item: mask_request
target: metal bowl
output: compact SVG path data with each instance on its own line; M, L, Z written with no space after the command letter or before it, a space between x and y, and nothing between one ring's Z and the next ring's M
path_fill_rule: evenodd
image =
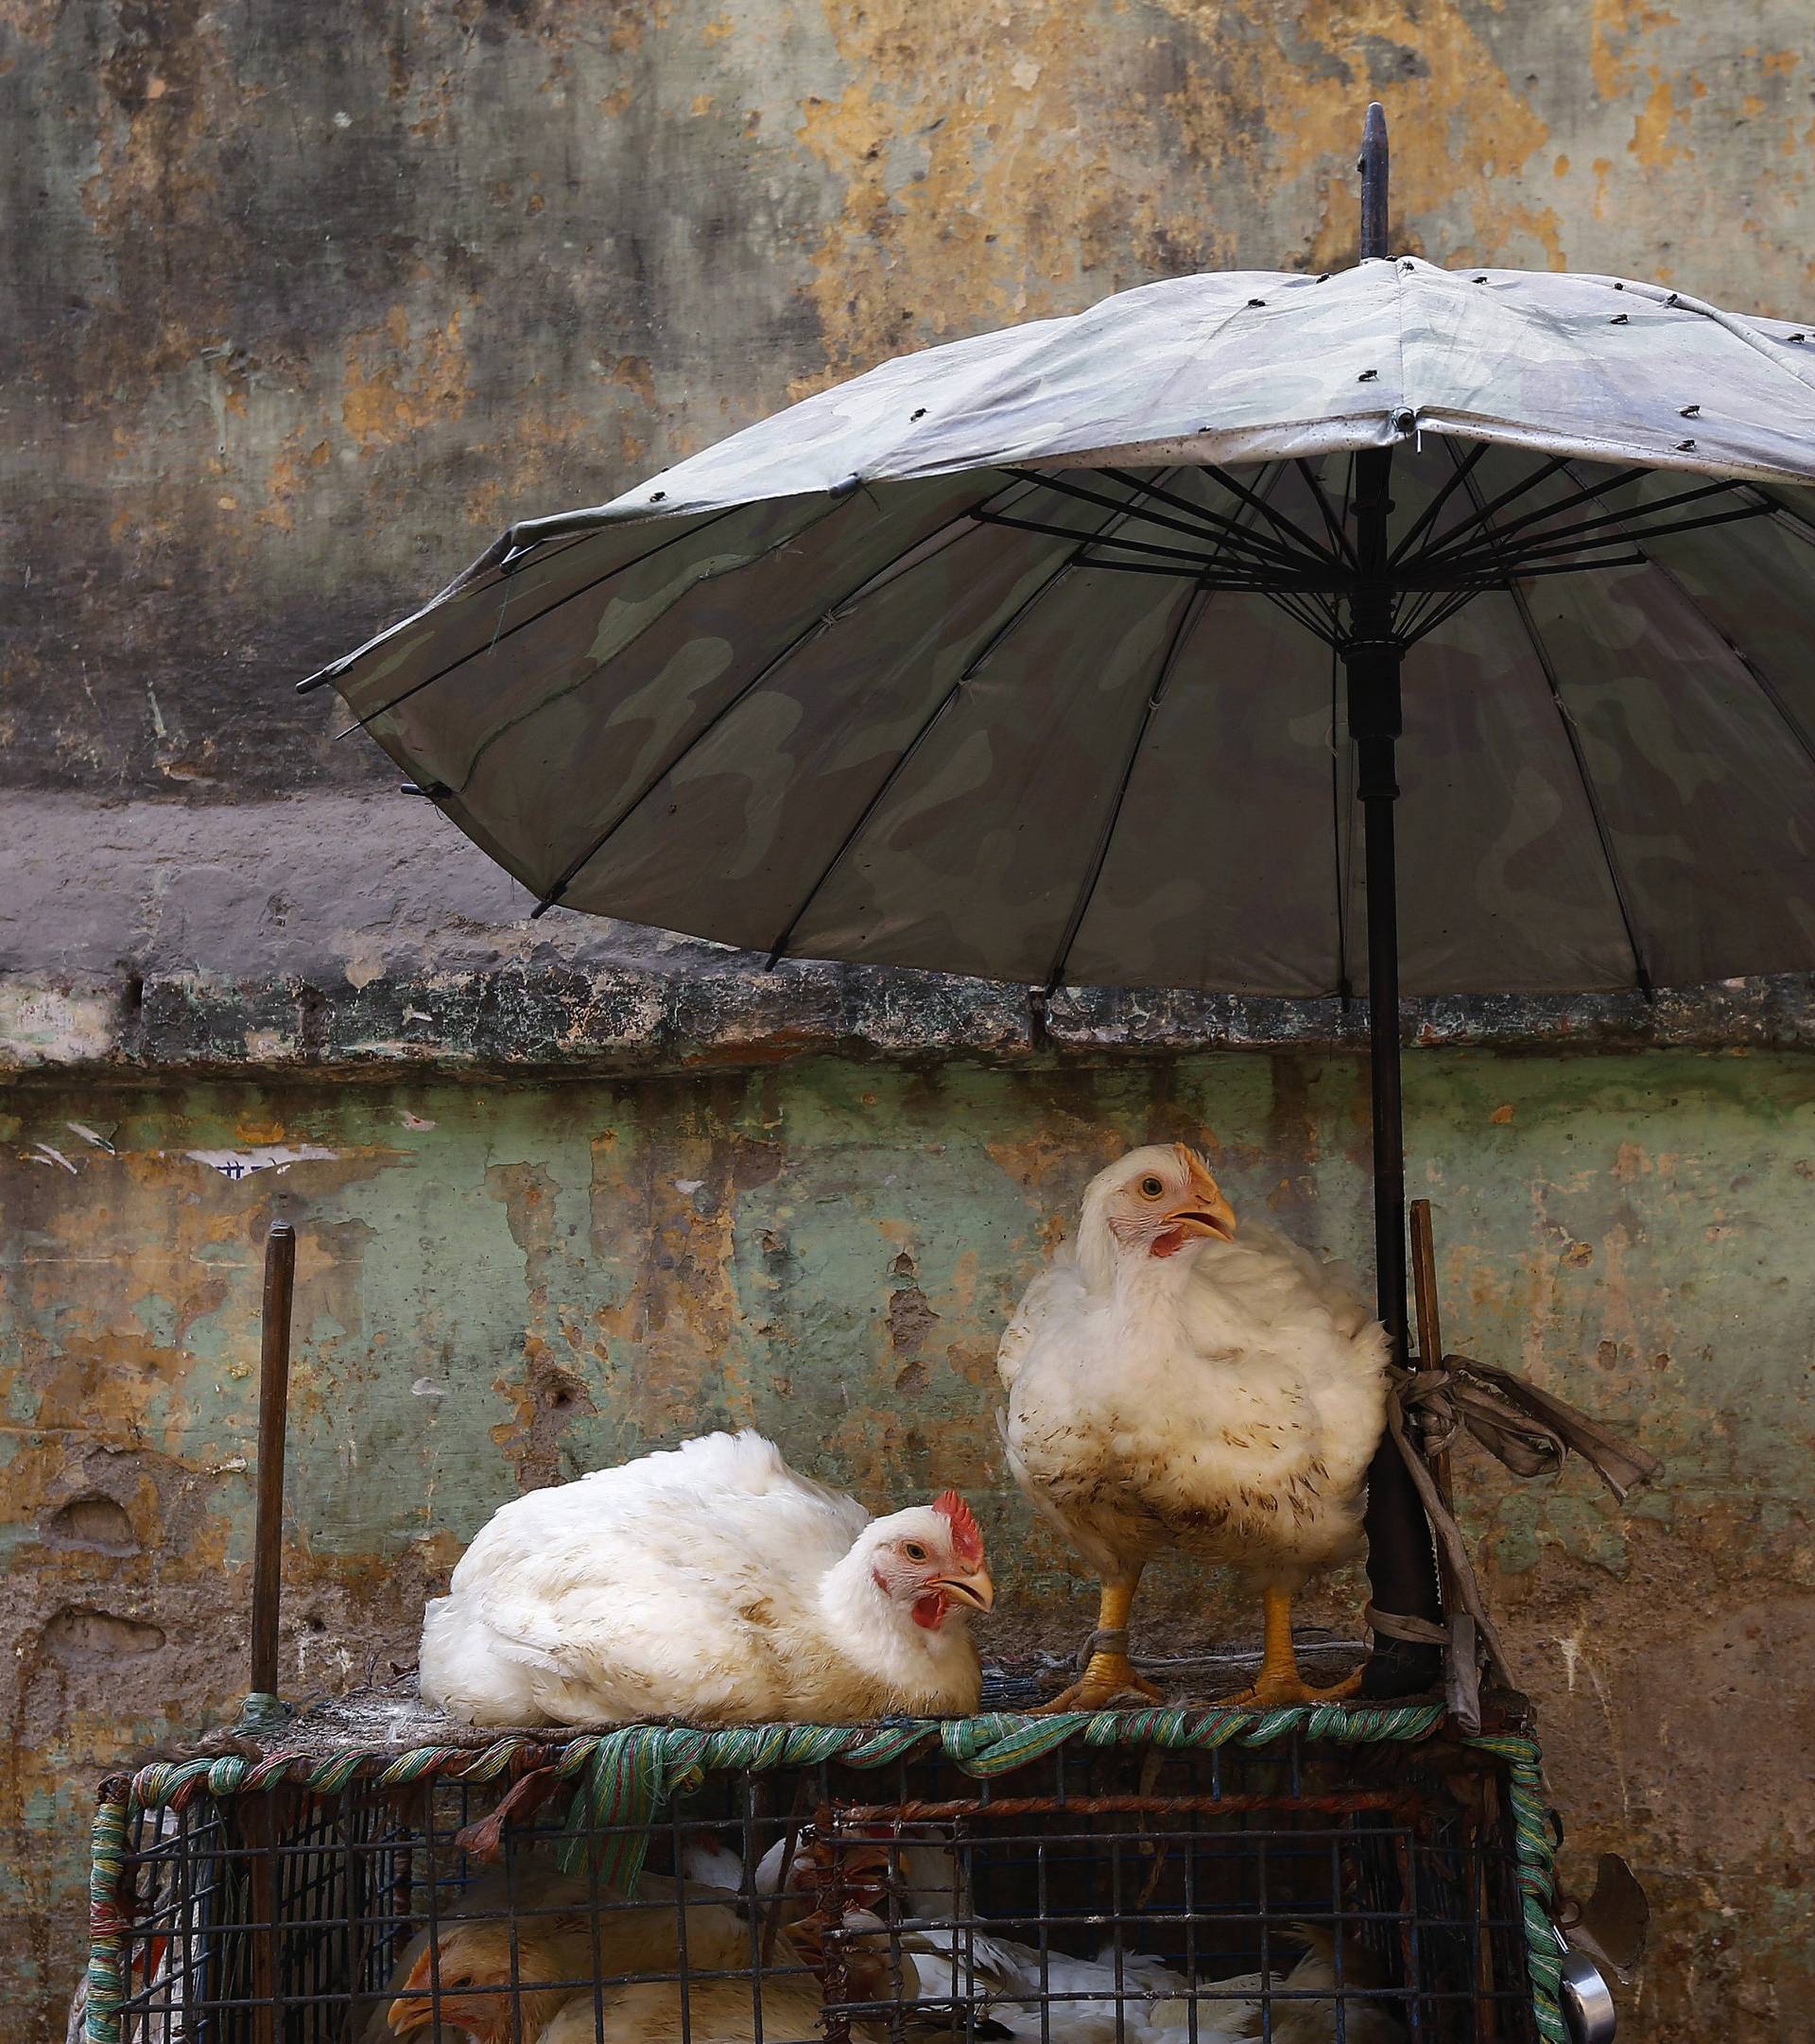
M1562 1955L1561 2006L1573 2044L1612 2044L1617 2031L1617 2016L1613 1995L1603 1976L1587 1956L1572 1948L1562 1931L1551 1925Z

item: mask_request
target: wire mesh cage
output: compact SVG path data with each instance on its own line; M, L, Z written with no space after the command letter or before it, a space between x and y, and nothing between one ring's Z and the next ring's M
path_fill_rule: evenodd
M553 2044L1020 2037L1058 2044L1141 2044L1141 2040L1517 2040L1562 2034L1533 1966L1533 1896L1547 1880L1530 1741L1456 1739L1423 1712L1108 1713L1056 1739L1035 1719L965 1753L946 1728L781 1728L727 1736L655 1726L550 1744L517 1736L483 1748L164 1764L106 1785L97 1829L89 2036L98 2044L388 2044L392 2037ZM1308 1719L1414 1720L1366 1744L1318 1737ZM712 1764L728 1741L745 1764Z

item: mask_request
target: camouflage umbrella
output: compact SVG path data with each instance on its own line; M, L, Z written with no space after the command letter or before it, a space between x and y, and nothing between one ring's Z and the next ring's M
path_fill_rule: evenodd
M1403 1346L1406 1288L1396 1015L1399 976L1412 992L1644 988L1815 965L1815 338L1790 323L1734 316L1667 287L1609 276L1445 269L1385 254L1385 131L1371 114L1361 264L1344 273L1224 272L1157 283L1093 308L898 358L734 437L602 507L515 526L429 605L320 674L424 794L540 898L756 949L1011 979L1319 996L1365 980L1374 1001L1380 1309ZM1395 886L1394 810L1402 782L1408 885Z

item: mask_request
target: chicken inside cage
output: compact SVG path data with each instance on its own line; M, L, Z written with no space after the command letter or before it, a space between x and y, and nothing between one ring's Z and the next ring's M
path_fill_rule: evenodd
M550 1767L493 1787L434 1774L404 1790L357 1779L328 1793L284 1787L140 1813L131 1839L121 2044L450 2044L461 2036L482 2044L819 2044L820 2039L1023 2038L1046 2044L1217 2044L1225 2039L1394 2044L1400 2038L1517 2040L1531 2035L1514 1864L1489 1776L1464 1794L1428 1769L1357 1781L1352 1765L1309 1764L1294 1741L1265 1754L1051 1756L997 1783L976 1783L936 1758L866 1774L839 1766L715 1776L639 1827L606 1819Z

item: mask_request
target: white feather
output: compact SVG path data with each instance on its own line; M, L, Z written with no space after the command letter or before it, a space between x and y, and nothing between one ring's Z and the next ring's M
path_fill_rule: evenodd
M1127 1580L1157 1553L1171 1549L1242 1570L1250 1582L1296 1588L1311 1574L1358 1552L1366 1471L1383 1428L1387 1344L1343 1266L1321 1260L1269 1228L1243 1221L1232 1241L1205 1239L1168 1256L1115 1230L1140 1180L1157 1174L1183 1196L1190 1155L1170 1145L1136 1151L1098 1175L1085 1194L1076 1245L1062 1249L1029 1287L999 1347L998 1371L1010 1401L1001 1427L1011 1469L1023 1489L1106 1580Z
M909 1534L931 1544L949 1538L950 1523L927 1506L872 1521L856 1501L799 1475L767 1439L748 1432L716 1434L508 1502L478 1533L454 1572L448 1596L427 1605L422 1643L423 1697L460 1720L485 1724L618 1722L667 1715L705 1721L857 1720L886 1712L969 1713L978 1703L980 1666L959 1612L926 1629L876 1585L870 1561L884 1542Z

